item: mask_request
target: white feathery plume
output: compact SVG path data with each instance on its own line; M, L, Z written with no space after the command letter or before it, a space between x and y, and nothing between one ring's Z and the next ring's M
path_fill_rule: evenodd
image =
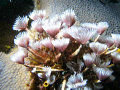
M101 58L98 56L96 56L94 62L93 62L96 66L100 67L101 63Z
M92 49L94 53L98 55L103 53L107 48L107 45L106 44L102 44L98 42L93 42L89 44L90 48Z
M120 48L120 34L111 34L115 44L117 48Z
M63 38L61 39L56 39L52 41L53 46L59 50L59 51L63 52L67 47L70 42L70 39L68 38Z
M30 13L29 17L33 20L35 20L41 18L41 19L45 17L46 11L44 10L33 10L33 12L30 12Z
M36 41L36 42L32 40L30 40L29 45L32 49L36 51L40 49L41 49L42 45L43 44L39 41Z
M16 37L16 39L14 39L14 43L19 46L27 48L26 47L28 46L29 42L29 34L26 32L20 32Z
M18 30L19 31L27 28L28 23L29 19L29 18L26 17L28 16L24 16L22 17L18 16L16 19L16 20L13 26L13 30Z
M107 37L105 41L108 47L110 48L114 43L113 39L111 37Z
M34 29L39 32L42 33L43 32L43 28L42 27L44 24L44 20L39 18L39 19L32 21L31 25L32 27L32 29Z
M82 23L81 26L85 28L90 28L88 29L92 28L96 29L97 25L94 23Z
M77 33L79 29L79 28L75 26L71 26L70 28L65 28L61 29L61 30L57 35L58 38L62 37L69 38L72 40L75 39L68 33Z
M61 16L62 21L68 25L69 27L73 25L74 24L76 20L76 16L75 15L74 10L69 10L71 9L64 11L62 15Z
M99 79L99 80L103 80L109 77L113 72L113 71L108 68L105 68L93 67L93 71L95 72Z
M54 23L61 22L60 16L58 14L52 17L50 17L50 23Z
M77 75L73 74L75 75L71 75L66 84L69 89L75 89L80 87L84 87L87 83L87 80L83 80L83 76L82 73L78 73Z
M120 61L120 53L118 52L113 52L114 53L111 53L112 58L113 56L113 63L119 63Z
M79 59L77 59L77 63L70 61L72 62L67 62L66 65L68 68L74 72L78 72L77 73L81 72L82 67L83 69L84 63Z
M43 45L51 49L53 49L52 38L48 37L44 39L40 42L43 44Z
M109 26L107 22L100 22L96 24L94 23L82 23L81 26L87 28L91 28L96 29L99 35L101 35Z
M74 31L67 32L77 41L79 42L77 43L86 44L88 40L89 40L95 35L96 31L97 30L92 29L82 28L80 27L77 32L77 29L76 32Z
M85 63L86 66L89 67L93 64L94 61L96 56L95 53L90 53L92 54L88 53L83 55L83 59Z
M61 29L61 31L55 36L58 38L63 38L61 37L69 38L73 38L67 33L69 29L70 28L65 28Z
M108 62L103 62L102 65L101 63L99 67L104 68L106 68L109 64L110 66L110 61L106 61Z
M61 25L61 22L57 21L59 22L54 23L46 22L48 23L44 24L42 28L51 36L54 37L59 33Z
M99 22L98 24L97 22L97 27L96 28L99 35L101 35L106 29L107 31L107 29L109 26L107 22Z
M24 64L24 58L28 56L28 52L25 48L19 47L18 46L18 51L10 57L11 60L15 62L20 64Z

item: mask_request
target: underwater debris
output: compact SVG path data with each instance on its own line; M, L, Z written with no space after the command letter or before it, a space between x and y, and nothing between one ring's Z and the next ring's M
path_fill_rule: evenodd
M55 90L61 87L61 90L80 89L84 90L89 89L95 89L95 88L99 89L103 88L102 84L105 80L109 79L113 80L116 78L112 75L113 71L110 67L114 65L116 63L120 62L120 52L118 52L120 45L120 39L119 41L120 34L112 34L112 36L107 38L104 38L104 42L100 42L99 39L103 33L103 32L107 30L108 26L109 26L107 22L91 23L83 23L78 26L75 25L77 18L76 18L74 10L67 10L60 15L61 16L56 15L51 18L47 17L46 19L46 14L45 10L35 10L29 14L29 17L33 20L29 29L27 26L29 18L26 16L22 18L20 17L17 18L14 25L13 26L13 30L19 30L17 31L25 30L24 32L20 32L16 37L13 42L18 46L18 52L17 52L11 56L11 60L17 63L25 65L27 67L32 68L31 73L33 73L34 77L38 77L35 79L31 77L33 81L39 83L35 86L39 89L43 89L48 90L53 89ZM96 35L98 35L94 41L92 37ZM30 88L33 88L31 81L30 83Z

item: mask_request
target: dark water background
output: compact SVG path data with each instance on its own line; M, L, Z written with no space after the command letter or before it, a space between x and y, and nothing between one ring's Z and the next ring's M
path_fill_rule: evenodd
M16 36L18 32L17 31L13 31L12 29L13 23L14 25L15 19L19 16L28 15L30 12L31 11L34 9L33 1L31 0L11 0L11 3L10 0L0 0L0 51L5 52L7 53L9 50L10 49L9 46L12 47L14 46L14 42L15 34Z

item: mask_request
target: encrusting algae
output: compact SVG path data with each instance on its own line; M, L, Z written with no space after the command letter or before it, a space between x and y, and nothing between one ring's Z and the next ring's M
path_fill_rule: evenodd
M16 20L14 25L13 26L13 30L15 30L20 31L25 30L24 32L20 32L16 37L13 42L18 46L18 50L17 53L16 53L11 56L11 60L17 63L22 64L27 67L31 68L30 71L33 75L33 79L31 76L30 88L36 88L42 90L58 90L56 89L65 90L78 89L82 90L86 90L99 89L103 88L102 83L112 81L116 78L112 75L113 71L111 68L114 64L120 62L120 49L119 51L120 45L120 34L112 34L111 37L104 38L101 42L100 38L104 31L106 31L109 26L107 22L91 23L83 23L78 26L75 25L76 20L77 22L77 18L75 15L74 10L69 9L64 12L60 15L56 15L52 17L50 17L46 16L46 11L44 10L35 10L29 14L29 18L26 16L21 17L19 16ZM29 21L31 21L31 25L29 29L28 22ZM35 86L34 83L38 83ZM93 36L97 38L94 39Z

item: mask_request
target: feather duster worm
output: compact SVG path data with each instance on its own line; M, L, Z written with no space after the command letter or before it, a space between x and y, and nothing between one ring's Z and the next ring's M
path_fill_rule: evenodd
M19 31L27 28L28 23L29 19L29 18L26 17L28 16L23 16L21 19L20 15L17 19L16 17L16 20L13 26L13 30L18 30Z
M74 89L81 87L83 87L87 84L87 80L83 80L83 76L82 73L78 73L77 75L74 74L73 76L72 74L68 80L67 84L66 84L68 88L67 90Z
M30 89L32 90L34 85L36 85L35 88L43 89L48 90L50 89L53 90L61 88L62 90L79 89L85 90L87 89L91 90L91 86L95 89L99 89L103 88L102 84L104 80L104 82L108 82L108 78L109 80L113 80L116 78L112 75L113 71L109 68L112 66L116 63L120 62L120 52L118 48L120 48L120 35L118 34L112 34L112 37L109 37L105 36L108 38L101 37L104 39L100 40L101 36L105 30L107 30L108 26L109 26L107 22L91 23L83 23L78 26L74 25L76 21L76 17L74 11L74 10L69 9L71 10L67 10L61 15L56 14L58 15L51 16L46 18L45 15L46 14L45 10L32 10L34 11L29 14L29 17L33 20L31 23L31 27L27 28L28 23L29 19L27 16L19 17L16 20L14 25L13 26L13 30L17 30L19 31L24 29L27 31L22 33L22 32L18 34L14 40L14 42L18 47L18 51L14 54L11 56L11 60L17 63L22 64L32 69L31 73L33 74L32 80L29 84ZM98 36L94 41L92 37L96 34L97 31ZM34 84L32 83L38 83L36 84L32 85Z
M93 42L89 44L90 47L94 52L95 53L98 55L103 53L107 48L107 45L99 43L100 42Z
M40 18L44 18L46 14L46 11L44 10L32 10L34 11L30 13L29 16L32 20L35 20Z
M64 12L63 13L61 16L62 21L68 25L68 27L72 26L75 22L76 21L76 17L74 11L72 10L67 10Z

